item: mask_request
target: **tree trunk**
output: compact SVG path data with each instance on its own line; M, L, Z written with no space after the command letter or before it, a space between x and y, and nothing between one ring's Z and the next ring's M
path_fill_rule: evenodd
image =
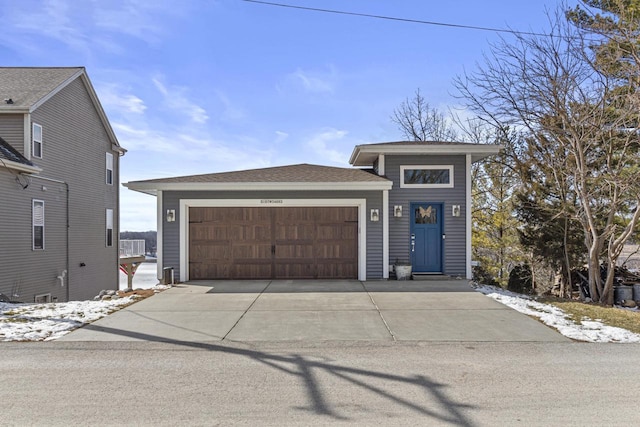
M600 261L599 254L600 252L597 247L599 246L595 240L589 249L589 258L588 262L590 295L592 301L599 301L602 295L602 284L600 270Z
M602 294L600 298L600 303L608 305L613 305L613 301L614 297L613 292L613 287L615 275L615 266L616 260L612 259L612 257L608 255L607 266L607 273L605 285Z
M568 242L569 226L569 219L565 215L564 228L563 242L564 262L564 272L563 276L561 280L561 297L565 298L570 295L571 289L571 268L569 256Z

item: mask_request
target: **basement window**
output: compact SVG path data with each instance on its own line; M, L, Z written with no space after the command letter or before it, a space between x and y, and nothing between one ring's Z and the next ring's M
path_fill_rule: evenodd
M35 295L34 299L34 303L47 303L51 302L51 294L41 294L39 295Z

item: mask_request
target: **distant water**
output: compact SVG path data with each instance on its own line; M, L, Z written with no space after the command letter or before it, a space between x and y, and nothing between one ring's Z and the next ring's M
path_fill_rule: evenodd
M133 289L146 289L151 288L159 284L159 280L157 278L157 263L151 262L145 262L140 265L135 274L133 280ZM127 289L127 275L121 271L119 271L119 289Z

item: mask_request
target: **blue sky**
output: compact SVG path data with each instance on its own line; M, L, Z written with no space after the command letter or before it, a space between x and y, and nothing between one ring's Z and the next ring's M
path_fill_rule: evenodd
M40 0L0 0L3 35L0 39L0 56L3 66L85 66L121 144L130 151L122 158L121 182L154 178L304 163L347 167L352 148L358 144L401 140L401 134L389 117L404 99L411 97L418 87L431 105L443 110L458 105L451 80L465 70L471 71L498 37L498 33L305 11L232 0ZM452 1L418 0L280 0L287 4L437 22L543 32L547 27L545 8L555 8L557 1L469 0ZM155 230L155 198L121 188L121 230Z

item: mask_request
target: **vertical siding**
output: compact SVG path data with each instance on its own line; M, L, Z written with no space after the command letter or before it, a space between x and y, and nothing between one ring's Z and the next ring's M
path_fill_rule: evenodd
M389 259L392 264L396 259L403 260L410 260L410 217L409 202L443 202L444 216L444 232L446 236L443 247L444 267L444 273L453 276L466 276L466 249L465 220L466 210L471 207L466 206L465 156L396 156L386 155L385 160L385 167L386 177L393 181L393 188L389 193L389 228L390 238ZM400 188L400 165L454 165L454 188L434 189L420 189ZM400 219L393 216L394 205L403 205L403 215ZM461 212L459 217L452 217L452 205L461 205Z
M66 87L32 113L31 120L43 126L43 159L31 159L43 169L40 176L66 181L69 185L70 208L69 217L69 232L70 258L69 285L70 299L90 299L102 289L117 289L118 283L118 207L119 163L118 154L114 152L114 185L107 185L105 181L105 153L113 151L107 133L80 77ZM107 248L105 242L106 208L114 209L114 245ZM51 242L54 237L47 236L47 241ZM34 179L40 185L49 185Z
M48 294L62 302L66 299L66 290L56 278L66 267L66 189L63 185L32 180L21 178L23 184L30 183L24 190L16 181L16 176L0 166L0 192L2 199L0 206L0 272L0 292L17 301L33 302L35 295ZM45 250L32 250L32 199L43 200L45 204Z
M23 155L24 155L24 114L0 114L0 137L1 137Z
M186 192L164 191L163 196L163 213L168 209L175 209L177 216L176 221L172 223L163 222L163 267L174 267L175 277L180 277L180 251L179 208L181 199L257 199L266 198L289 199L366 199L367 225L367 260L366 271L367 279L377 279L382 278L382 220L373 223L369 220L368 209L377 208L382 214L382 191L374 191L359 192L353 191L324 191L302 192L291 191L287 192L258 192L254 191L238 192Z

